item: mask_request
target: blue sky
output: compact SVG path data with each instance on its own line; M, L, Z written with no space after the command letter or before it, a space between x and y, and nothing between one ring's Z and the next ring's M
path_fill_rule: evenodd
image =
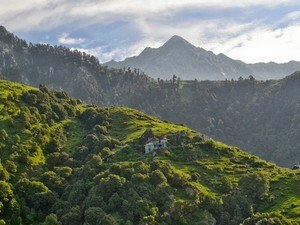
M240 59L248 63L273 61L278 62L287 62L291 60L300 60L300 0L212 0L206 1L198 0L56 0L0 0L0 24L5 26L10 31L29 42L36 43L49 43L55 45L64 45L71 48L76 48L97 56L102 63L112 59L121 60L127 57L139 54L146 47L158 47L175 34L181 36L193 44L216 53L223 53L235 59Z

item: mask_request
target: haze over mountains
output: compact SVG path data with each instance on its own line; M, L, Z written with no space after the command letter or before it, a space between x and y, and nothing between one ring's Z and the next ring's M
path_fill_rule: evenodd
M162 46L158 48L145 48L144 51L137 56L127 58L123 61L118 62L114 61L111 61L104 64L112 68L121 68L125 67L138 68L154 78L169 79L174 75L175 75L185 80L191 80L195 79L202 80L213 80L238 79L240 76L246 78L251 75L258 79L266 80L267 79L277 79L282 78L300 69L300 62L295 61L291 61L287 63L280 64L272 62L268 63L263 63L247 64L239 60L234 60L222 53L217 55L210 51L195 46L179 36L176 35L171 38Z
M131 107L172 122L183 123L215 139L229 144L238 146L265 159L273 161L280 165L290 167L300 162L299 144L300 124L299 102L300 92L299 86L300 82L299 72L281 80L261 81L250 79L229 81L186 81L177 79L156 81L134 69L110 69L100 64L98 60L93 56L63 47L38 44L37 45L29 44L8 32L4 27L0 27L0 75L6 79L36 86L43 84L58 90L65 90L73 97L78 98L86 102L104 106L124 106Z

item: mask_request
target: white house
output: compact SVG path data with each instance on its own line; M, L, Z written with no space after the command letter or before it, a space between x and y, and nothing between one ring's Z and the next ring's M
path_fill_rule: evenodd
M159 139L155 137L154 138L150 138L145 145L145 152L146 154L154 151L155 150L162 148L166 148L168 142L166 137L162 138L163 139Z

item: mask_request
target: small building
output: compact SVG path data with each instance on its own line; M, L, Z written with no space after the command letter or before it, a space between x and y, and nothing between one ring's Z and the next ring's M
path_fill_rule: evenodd
M168 142L166 137L164 137L161 139L154 137L153 138L149 138L145 145L145 152L146 154L149 153L153 152L158 149L166 148Z

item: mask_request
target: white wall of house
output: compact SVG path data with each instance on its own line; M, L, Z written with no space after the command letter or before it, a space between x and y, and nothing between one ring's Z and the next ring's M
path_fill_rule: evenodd
M166 139L162 139L161 142L157 142L159 141L152 143L154 142L147 143L145 146L145 152L146 154L152 152L157 149L161 148L165 148L167 147L167 143L168 143Z
M145 152L146 154L154 151L154 144L153 143L149 143L145 145Z

